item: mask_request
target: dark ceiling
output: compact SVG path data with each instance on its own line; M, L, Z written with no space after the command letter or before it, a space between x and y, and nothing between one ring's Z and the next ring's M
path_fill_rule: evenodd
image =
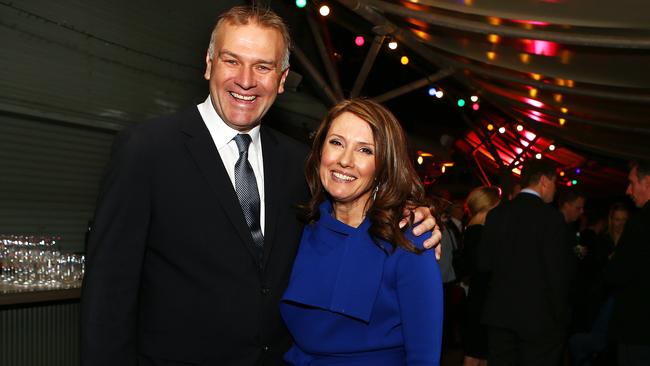
M372 97L386 104L399 118L409 133L416 150L428 153L420 170L431 180L446 181L440 171L444 162L455 160L456 166L469 172L485 183L498 184L517 176L522 162L539 154L557 163L563 185L571 185L574 180L585 190L600 197L622 195L626 182L626 160L650 157L650 145L646 143L650 131L650 5L629 0L615 2L552 0L529 1L429 0L340 0L336 1L308 1L305 8L299 9L292 1L271 3L291 24L296 46L291 67L305 78L298 90L318 96L328 106L340 98L358 95ZM441 100L427 94L431 85L445 92ZM332 9L326 18L318 14L319 7L326 4ZM478 96L480 109L472 111L471 95ZM365 37L364 47L355 46L354 39L358 34ZM394 51L387 48L388 40L396 40L400 46ZM410 58L409 64L403 67L399 61L404 54ZM363 70L364 61L371 65L366 80ZM456 104L460 97L468 102L463 108ZM354 90L357 83L364 85L358 91Z

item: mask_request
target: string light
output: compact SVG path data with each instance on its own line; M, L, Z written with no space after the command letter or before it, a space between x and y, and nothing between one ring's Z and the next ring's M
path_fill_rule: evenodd
M407 56L402 56L400 60L401 64L403 65L407 65L409 62L409 60Z
M459 107L463 107L465 104L466 103L465 100L461 98L462 99L458 99L457 104Z
M550 144L548 148L550 151L554 151L556 148L556 146L552 144L551 145Z
M475 103L478 102L478 96L474 95L473 94L470 98L471 101Z
M355 44L360 47L364 45L365 41L364 37L362 36L357 36L355 39Z
M423 164L424 158L422 156L418 156L417 161L418 164L421 165Z
M519 123L516 127L517 131L521 132L522 130L523 132L524 127L520 124Z
M494 44L499 43L500 39L499 35L495 34L489 34L487 38L489 42Z
M388 48L392 50L393 50L397 49L398 45L399 44L395 41L390 41L388 44Z
M535 156L535 158L539 160L542 159L542 155L541 153L537 153Z
M574 179L574 180L571 181L573 185L577 185L578 183L578 181Z
M319 13L323 16L328 16L330 14L330 10L329 6L326 5L322 5L319 10Z
M563 177L565 176L565 172L564 171L560 171L559 174L562 178Z
M431 96L435 96L437 94L437 90L433 87L430 87L428 90L428 94Z
M499 133L503 134L504 133L506 132L506 128L502 126L503 127L501 127L498 129Z
M443 91L439 90L438 90L435 95L438 99L441 99L444 95Z
M560 125L563 126L565 125L566 121L566 119L564 118L559 118L559 120L558 120Z
M481 108L480 107L478 103L474 103L472 106L472 110L477 111Z
M488 131L492 131L494 128L495 127L491 124L488 124L487 127Z
M307 0L296 0L296 2L295 2L297 7L300 8L304 8L307 4Z

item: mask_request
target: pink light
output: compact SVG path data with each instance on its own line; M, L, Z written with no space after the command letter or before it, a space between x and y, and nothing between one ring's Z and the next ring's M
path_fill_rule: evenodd
M363 46L365 42L365 40L363 36L357 36L355 39L355 44L358 46Z
M527 147L529 146L529 142L525 140L520 140L520 142L523 146Z
M558 52L559 48L559 44L554 42L547 41L541 40L532 40L524 39L522 41L524 50L529 53L542 56L556 56Z
M472 108L474 111L478 111L479 109L480 108L478 103L474 103L472 106Z
M524 97L523 100L525 102L528 104L538 108L543 108L544 106L545 105L541 102L540 101Z
M517 154L521 154L523 150L521 148L517 147L516 149L515 147L515 151Z
M525 130L524 135L529 141L533 141L531 140L535 139L536 135L534 133L527 131L526 132Z
M551 23L541 21L527 20L512 20L512 22L521 24L525 24L541 26L546 26L550 24Z

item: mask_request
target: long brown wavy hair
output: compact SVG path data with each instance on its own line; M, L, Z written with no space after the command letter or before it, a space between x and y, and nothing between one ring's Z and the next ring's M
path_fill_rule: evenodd
M312 148L305 165L305 174L312 196L311 200L303 206L303 217L308 224L319 220L319 205L330 197L323 187L319 173L322 149L332 122L343 113L348 112L360 118L368 123L372 131L375 144L375 181L373 188L378 187L375 198L370 198L366 214L370 221L369 234L376 239L381 239L391 244L393 251L398 247L416 253L422 252L405 238L403 231L399 227L399 223L403 216L404 207L429 206L426 198L424 188L414 169L408 154L406 136L399 122L389 110L377 103L368 99L356 98L340 102L332 107L321 123L313 139Z

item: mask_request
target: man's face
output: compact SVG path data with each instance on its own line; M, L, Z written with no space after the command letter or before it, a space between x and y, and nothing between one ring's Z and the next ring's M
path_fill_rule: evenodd
M279 31L252 23L245 25L235 25L224 22L217 31L214 43L214 55L206 55L206 70L204 76L209 81L210 95L215 110L228 126L241 132L246 132L259 124L261 120L273 103L278 93L284 92L284 83L289 70L281 70L282 57L285 49L284 41Z
M577 199L571 202L564 203L562 210L565 217L566 222L569 223L575 222L583 214L584 210L585 199L582 197L578 197Z
M637 168L633 167L630 172L628 178L629 183L626 192L627 196L628 194L634 202L637 207L643 207L650 199L650 176L646 176L641 180L638 179L637 172Z

